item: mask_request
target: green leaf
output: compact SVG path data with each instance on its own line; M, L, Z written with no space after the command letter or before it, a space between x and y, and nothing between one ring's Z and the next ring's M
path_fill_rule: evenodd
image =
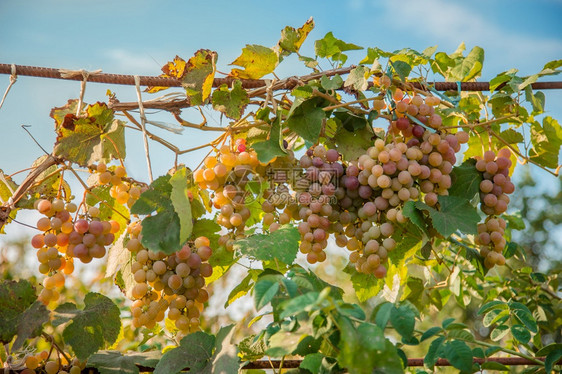
M274 70L278 63L278 57L274 50L260 45L248 45L242 50L242 54L230 64L245 68L243 69L233 68L230 74L234 77L242 79L258 79L274 71Z
M305 369L311 372L312 373L319 373L322 363L323 358L324 360L324 355L321 353L312 353L305 356L299 366L300 368Z
M42 330L42 325L50 320L50 313L46 308L44 304L39 301L36 301L28 307L19 317L16 333L17 337L12 345L11 350L16 351L21 347L28 338L39 336Z
M447 328L450 324L454 322L455 318L451 317L450 317L443 320L442 325L443 328Z
M271 336L269 340L268 348L265 353L273 357L281 357L286 355L293 354L299 345L301 341L307 336L299 331L295 332L281 330Z
M296 257L300 235L298 231L295 227L289 225L285 225L274 232L267 235L263 234L258 234L252 235L246 238L235 241L234 246L235 251L254 259L264 261L271 261L278 260L286 264L292 264Z
M384 302L384 303L380 305L376 311L375 322L377 326L383 330L385 329L390 318L392 312L395 306L389 302Z
M441 354L443 342L445 341L445 337L442 336L437 338L431 343L427 353L426 354L424 360L424 365L433 370L434 367Z
M399 307L394 307L390 315L390 321L397 332L401 334L405 338L411 337L414 330L415 324L415 314L412 309L406 306L402 305Z
M561 357L562 359L562 349L558 349L551 352L546 356L545 361L545 373L548 374L552 371L554 365L558 362Z
M215 351L206 370L212 374L235 373L238 373L240 366L240 361L238 357L238 349L236 345L232 343L233 336L235 331L233 323L232 325L221 327L216 336L215 345Z
M244 279L234 287L228 296L228 298L224 306L225 308L233 302L248 293L252 287L253 273L248 273Z
M420 341L423 341L427 339L432 337L443 330L441 327L437 326L436 326L429 329L423 333L420 339Z
M285 156L287 153L283 145L283 140L281 135L281 131L280 116L273 121L269 135L269 139L263 141L257 142L252 144L252 148L257 152L258 160L262 163L267 164L275 158L281 156Z
M55 108L51 111L51 116L55 121L57 137L54 149L54 154L85 167L86 166L101 161L106 162L120 158L124 159L126 155L124 133L124 122L114 119L114 112L104 103L97 103L88 105L85 111L85 116L75 116L76 100L70 100L65 107Z
M462 329L456 329L448 331L447 335L449 339L455 338L456 339L465 341L470 342L474 342L475 340L474 336L473 335L470 331Z
M175 211L179 217L180 225L180 231L179 240L180 244L185 243L192 233L193 225L191 207L190 201L188 196L187 181L187 168L180 168L170 179L170 183L172 187L170 198Z
M360 273L356 271L354 267L347 266L344 271L351 274L351 280L357 297L360 302L364 302L370 298L375 296L383 289L384 285L384 280L375 277L371 274Z
M323 38L315 42L315 53L318 57L325 58L330 58L334 61L338 61L343 65L347 59L347 56L341 52L352 50L359 50L364 48L350 43L346 43L341 40L334 37L332 32L328 32Z
M304 311L311 311L318 301L319 293L317 292L309 292L304 294L288 300L282 303L280 306L281 311L280 318L284 319L290 316L296 315Z
M544 347L537 351L535 355L538 357L545 356L555 350L562 350L562 343L552 343Z
M409 75L412 69L411 65L404 61L398 60L396 60L392 61L391 59L390 63L394 70L399 76L404 83L406 79Z
M531 141L533 146L529 152L530 159L548 168L556 168L558 165L560 146L562 145L562 128L558 122L553 118L549 116L543 118L542 126L536 121L531 124Z
M503 318L509 316L509 311L505 310L497 309L492 309L484 316L483 321L484 326L486 327L490 326L498 321Z
M125 356L121 352L113 350L106 350L104 351L99 351L88 358L88 366L96 368L101 374L114 374L123 373L134 374L139 373L139 369L137 365L154 368L158 363L162 354L157 351L151 351L139 353L137 352L127 352Z
M255 305L257 310L259 310L269 303L275 296L279 290L280 283L269 279L263 279L258 281L254 287L254 299Z
M179 346L165 353L162 358L156 366L154 372L156 374L169 374L178 373L188 366L191 371L201 373L208 364L212 356L212 352L215 345L215 337L203 332L198 331L184 337L180 342Z
M325 117L325 113L320 106L324 101L322 98L314 97L304 101L302 103L292 110L286 122L289 128L300 136L305 140L315 143L319 137L322 127L322 123ZM295 100L294 106L297 102Z
M281 56L285 57L291 54L299 51L301 46L307 37L309 33L313 30L314 26L314 22L312 17L304 23L300 28L296 29L287 25L282 31L281 34L281 38L278 43L278 47L281 61Z
M502 364L498 362L492 361L486 361L488 362L484 362L480 365L482 369L488 370L499 371L510 371L509 367Z
M503 301L498 300L495 300L488 302L481 306L477 313L479 315L486 313L491 310L494 309L508 309L508 304Z
M351 70L345 82L344 87L351 87L358 91L365 91L368 87L368 80L371 74L370 69L364 66L360 65Z
M250 335L243 339L238 343L238 347L242 360L246 361L250 361L257 360L261 358L265 355L265 348L266 350L265 341L262 334L257 339L255 335Z
M402 212L405 217L409 218L411 222L421 229L423 232L427 233L427 225L420 210L416 209L414 200L410 200L405 203L403 207Z
M184 74L182 78L182 87L186 88L186 93L192 106L204 104L211 93L216 67L216 63L218 56L216 52L204 49L200 49L188 61L185 66Z
M212 104L214 109L223 113L228 117L234 119L240 119L245 109L249 102L247 91L243 88L240 79L233 82L231 91L229 90L227 85L224 84L214 91L212 95Z
M135 202L131 208L131 214L145 215L150 214L158 210L164 205L168 205L170 202L170 195L172 190L172 186L170 183L171 175L164 175L153 181L147 190L140 195L139 199Z
M365 128L369 124L365 117L353 114L348 111L334 111L334 117L338 119L345 130L354 133ZM372 146L372 141L368 143ZM368 132L372 135L372 131Z
M458 230L466 234L477 234L476 227L481 218L474 208L467 199L454 196L439 196L438 199L440 206L439 210L434 209L419 201L416 202L416 208L427 210L432 220L433 226L439 233L445 237L449 236L453 233Z
M511 326L511 334L520 342L524 344L527 344L531 338L531 335L529 331L525 326L517 324L518 325L515 325Z
M340 75L336 74L331 79L325 75L321 77L320 82L322 87L326 90L336 90L340 88L344 82Z
M63 336L65 343L70 345L77 357L81 360L85 360L94 353L106 346L114 343L118 337L121 325L119 308L107 297L98 293L89 292L85 297L84 302L85 305L83 310L77 309L75 305L68 303L60 305L55 311L59 316L59 321L71 320L70 324L66 326L63 332Z
M0 284L0 341L5 344L10 343L13 338L18 332L18 326L22 318L22 313L37 300L33 286L27 280L13 281L3 280Z
M339 125L336 133L333 137L334 148L341 154L344 160L355 160L361 155L365 153L368 148L373 145L373 141L371 140L374 134L365 124L362 129L350 131L344 127ZM338 121L331 118L327 121Z
M514 313L515 317L531 331L531 332L536 333L538 332L538 329L536 321L531 314L523 310L515 310Z
M180 236L181 227L178 215L173 211L171 206L168 206L168 210L160 212L156 215L147 217L142 221L142 236L141 243L147 248L153 251L160 251L169 254L176 252L181 249Z
M458 369L462 372L466 372L471 373L473 359L472 352L470 348L465 342L457 340L452 340L443 347L443 351L445 356L452 366Z
M502 339L509 331L509 326L505 325L500 325L495 328L494 328L490 334L490 338L494 341L498 341Z
M451 173L452 184L449 190L449 196L456 196L470 201L479 191L479 186L482 180L482 174L475 168L476 160L471 158L465 161L460 165L454 167Z

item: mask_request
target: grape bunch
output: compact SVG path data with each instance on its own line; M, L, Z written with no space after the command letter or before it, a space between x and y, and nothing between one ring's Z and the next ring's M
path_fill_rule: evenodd
M301 235L300 252L307 255L307 261L312 264L325 261L326 257L324 250L327 246L330 230L335 228L332 223L337 222L339 214L333 210L337 202L336 190L344 171L343 165L339 162L340 154L334 149L327 149L322 145L318 145L307 150L306 154L301 157L299 161L300 166L305 169L304 175L295 183L296 199L298 206L298 217L303 221L297 226Z
M183 333L196 331L199 326L199 316L203 309L203 304L208 300L209 295L205 288L205 278L212 275L212 267L207 261L212 254L209 238L199 237L192 242L187 244L179 251L171 255L167 255L162 252L154 252L143 247L140 241L141 223L135 223L129 226L130 238L126 245L127 249L134 254L134 261L131 268L136 285L130 290L134 300L131 310L133 318L133 326L138 327L143 326L151 328L164 319L167 310L169 320L174 321L177 328Z
M126 170L123 166L117 166L111 169L104 163L99 163L98 165L91 168L95 170L97 178L97 182L101 185L111 185L110 190L110 196L114 198L121 205L126 205L130 208L140 196L144 189L138 186L133 183L125 179L127 175Z
M106 246L112 244L120 227L116 221L101 221L96 218L99 214L99 208L91 207L88 211L88 216L73 221L71 214L77 211L77 206L73 203L66 203L60 199L47 200L42 199L35 202L35 208L46 217L39 218L36 226L42 233L34 235L31 240L31 244L37 251L37 257L39 261L39 271L43 274L50 274L43 282L44 287L39 296L40 300L46 304L59 298L59 291L64 285L65 281L64 274L71 274L74 269L74 257L85 263L89 263L94 258L102 258L106 252Z
M488 216L485 222L478 225L478 234L475 239L475 243L480 246L480 253L484 260L485 267L489 269L496 265L505 265L505 259L502 253L506 243L504 236L504 231L506 227L506 221L502 218L497 218L492 216Z
M476 168L482 175L483 179L479 186L480 192L480 210L488 216L484 223L478 225L478 234L475 239L475 243L480 246L480 253L484 259L484 264L487 268L491 268L495 265L504 265L505 259L502 253L506 243L504 236L504 232L506 225L506 221L498 216L507 210L510 200L507 195L514 192L514 184L510 181L509 170L512 164L509 149L505 148L498 151L497 155L492 151L488 151L484 153L483 157L477 157Z
M365 221L360 225L361 235L360 239L353 238L348 241L347 249L351 251L349 258L351 264L355 264L356 271L367 274L372 274L378 278L383 278L386 274L387 270L384 264L387 260L388 256L388 252L392 251L396 246L395 240L391 237L394 232L394 225L390 222L385 222L381 224L374 224L369 221Z
M483 158L477 158L476 169L482 173L483 180L480 184L480 197L481 203L480 208L482 212L488 215L498 215L504 213L507 209L508 204L510 200L507 195L513 193L516 186L510 181L509 170L512 164L511 160L509 159L510 153L509 149L504 148L499 151L497 155L492 151L485 152Z
M246 204L246 199L254 193L246 187L248 182L258 177L257 169L260 165L255 151L246 148L245 139L238 139L235 144L235 151L226 145L221 147L217 156L209 156L205 158L203 168L196 170L193 174L194 181L203 189L209 189L214 191L212 202L213 206L221 211L216 219L217 223L236 234L243 235L246 222L251 214Z

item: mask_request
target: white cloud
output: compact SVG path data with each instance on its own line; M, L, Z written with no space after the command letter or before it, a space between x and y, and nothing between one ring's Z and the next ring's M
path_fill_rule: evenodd
M137 54L127 50L114 48L116 49L109 49L103 53L109 62L105 67L107 71L115 72L120 71L130 74L132 73L137 74L148 74L153 75L157 72L159 72L161 67L167 62L165 61L160 64L150 56L146 54Z
M543 59L557 59L562 52L562 43L561 39L528 36L508 30L504 30L482 15L461 4L443 0L403 0L399 2L388 0L383 2L373 2L375 6L384 6L386 15L395 15L391 23L408 32L413 32L420 36L447 44L440 46L448 49L456 47L460 42L465 41L468 48L477 45L481 46L487 51L491 51L507 64L518 66L530 56Z

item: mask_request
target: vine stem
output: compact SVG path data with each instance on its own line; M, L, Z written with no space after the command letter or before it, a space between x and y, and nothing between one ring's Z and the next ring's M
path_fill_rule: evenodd
M58 345L53 338L54 337L44 332L42 332L42 336L48 341L52 344L53 348L54 346L55 348L59 354L63 356L69 365L72 361L70 359ZM60 362L60 357L59 359L59 364Z

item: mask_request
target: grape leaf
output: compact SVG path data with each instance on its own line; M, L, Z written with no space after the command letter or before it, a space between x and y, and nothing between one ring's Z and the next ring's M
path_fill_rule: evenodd
M357 297L360 302L363 302L375 296L383 289L384 285L384 280L374 277L374 275L370 274L361 273L356 271L355 267L351 266L347 266L343 271L351 275L351 280Z
M278 57L274 50L260 45L248 45L242 50L242 54L230 64L245 68L243 69L233 68L230 75L236 78L245 79L258 79L274 71L274 70L278 63Z
M482 180L482 174L475 168L476 160L472 158L465 161L460 165L454 167L451 173L452 184L449 190L449 196L457 196L469 201L473 199L476 194L479 193L479 187Z
M435 59L432 65L433 71L441 74L449 81L458 81L465 82L475 78L480 75L482 69L484 58L484 50L477 46L472 49L466 57L463 57L463 52L466 48L464 42L463 42L452 55L448 55L444 52L440 52L435 55Z
M271 261L278 260L286 264L292 264L296 257L300 235L298 231L295 227L288 225L284 225L276 231L267 235L263 234L257 234L235 241L234 246L235 251L241 254L260 261Z
M132 288L135 284L130 269L133 259L132 253L127 249L123 245L125 234L120 236L118 240L111 246L108 252L105 277L112 278L120 271L123 273L121 275L126 286L132 286L130 287L120 287L121 291L129 297L132 297ZM128 271L128 274L124 274Z
M116 374L120 373L135 374L139 373L139 369L136 365L153 368L157 365L161 357L161 353L157 351L140 352L127 352L124 356L121 352L113 350L106 350L102 351L99 351L88 358L88 366L96 368L101 374Z
M325 113L319 105L323 103L325 99L314 97L304 101L300 101L300 106L298 100L295 101L286 122L289 128L300 136L305 140L315 143L319 137L322 127L322 123L325 117Z
M349 75L345 82L344 87L351 87L358 91L365 91L368 87L368 79L370 76L370 69L364 66L360 65L350 71Z
M335 38L332 32L328 32L323 38L316 41L315 44L315 53L318 57L325 58L330 58L334 61L338 61L343 65L347 60L347 56L341 52L352 50L359 50L363 48L354 44L347 43L339 39Z
M326 90L336 90L340 88L344 82L340 75L336 74L332 79L326 76L322 76L320 80L322 88Z
M179 217L180 225L180 231L179 240L180 244L185 243L192 233L193 225L190 200L189 201L187 186L187 168L181 168L175 172L175 173L170 179L170 183L172 187L170 198L175 211Z
M439 196L438 199L440 206L439 210L428 206L418 200L415 204L418 209L427 210L432 220L433 226L439 233L445 237L449 236L457 230L467 234L477 234L476 227L481 218L468 200L455 196Z
M223 113L228 117L234 119L240 119L246 106L248 105L249 101L248 95L245 89L243 88L240 79L233 82L232 90L228 90L228 85L224 84L214 91L212 95L212 104L214 109Z
M285 156L287 153L283 145L283 140L281 134L281 129L280 118L278 117L272 122L268 140L257 142L252 144L252 148L257 152L257 156L259 161L264 164L267 164L277 157L280 156Z
M280 62L284 56L285 57L293 53L298 52L309 34L314 28L314 21L311 16L311 18L305 22L302 26L297 29L290 26L286 26L281 32L281 38L278 43L277 46Z
M13 281L9 281L3 280L0 284L0 342L6 344L10 342L16 334L18 330L18 325L21 320L23 312L37 300L33 286L27 280Z
M361 155L365 153L368 148L373 145L372 137L374 136L373 131L366 126L358 130L350 131L339 124L335 135L333 136L333 140L330 141L334 143L335 149L341 154L344 160L355 160Z
M182 85L185 89L191 105L200 105L204 103L211 93L214 77L216 70L216 63L218 56L216 52L204 49L200 49L186 63L184 74L182 78Z
M54 154L80 165L85 166L101 161L106 162L119 158L123 159L126 157L124 131L124 122L114 119L114 112L104 103L97 103L86 106L85 116L77 116L73 113L68 113L61 118L61 114L66 112L73 104L71 99L65 107L55 108L51 111L51 117L55 119L57 137L54 149Z
M178 373L187 367L193 372L201 373L210 361L215 343L215 336L198 331L184 337L180 342L179 346L165 353L156 366L154 372L156 374L169 374Z
M10 350L15 351L22 347L26 339L40 335L44 323L49 321L50 317L50 313L47 309L44 304L39 301L36 301L28 307L19 317L19 321L17 325L17 332L16 330L17 337Z
M65 303L56 308L57 320L53 321L53 325L59 325L71 321L65 328L63 332L63 336L65 343L70 345L76 355L80 360L84 360L105 346L113 344L117 339L121 327L120 314L119 308L107 297L98 293L89 292L85 297L84 302L84 310L79 310L73 303Z
M558 166L559 154L560 148L562 144L562 128L558 122L553 118L549 116L543 118L542 126L536 121L531 124L531 141L533 146L529 152L529 155L532 160L548 168L555 168Z
M12 196L18 187L16 183L0 169L0 205L5 204ZM12 219L16 218L16 215L19 209L17 208L11 210L9 216ZM0 226L0 234L5 234L5 225ZM21 202L17 205L20 206Z
M181 222L179 217L175 210L171 197L173 188L170 182L171 179L170 174L157 178L139 198L131 208L131 214L151 214L156 210L157 214L144 218L142 222L142 236L141 243L147 248L154 251L161 251L168 254L178 251L183 243L180 240ZM183 223L189 226L189 221Z
M233 336L235 331L233 324L227 326L221 327L216 336L215 343L215 351L208 364L203 371L203 373L213 374L234 373L238 373L240 366L240 361L238 357L238 349L236 345L232 343Z
M301 368L309 371L312 373L316 373L320 372L320 370L324 356L322 353L312 353L305 356L299 366Z
M159 77L171 77L175 78L180 79L182 78L185 72L186 61L180 57L176 55L172 62L167 62L161 69L163 73ZM149 93L153 93L170 88L168 87L149 86L145 91Z

